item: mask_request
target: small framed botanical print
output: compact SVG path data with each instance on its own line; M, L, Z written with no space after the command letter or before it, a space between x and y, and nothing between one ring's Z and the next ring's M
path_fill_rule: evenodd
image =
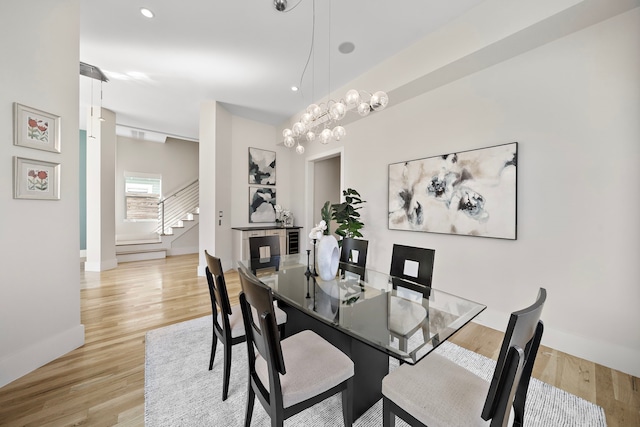
M60 200L60 164L49 162L18 157L14 157L14 198L19 199Z
M53 114L22 105L18 103L14 103L14 145L27 147L42 150L60 153L60 117Z

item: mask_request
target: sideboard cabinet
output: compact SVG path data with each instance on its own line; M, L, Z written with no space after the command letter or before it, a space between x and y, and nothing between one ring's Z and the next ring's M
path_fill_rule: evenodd
M284 228L280 227L269 226L267 227L236 227L232 228L232 244L234 268L236 268L239 261L249 258L249 238L253 237L274 235L279 236L281 252L283 254L294 254L299 253L299 235L301 227L288 227Z

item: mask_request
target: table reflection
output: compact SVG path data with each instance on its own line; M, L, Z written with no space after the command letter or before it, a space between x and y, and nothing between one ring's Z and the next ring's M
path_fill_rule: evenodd
M409 297L401 290L405 288L415 288L416 284L402 279L368 269L362 281L358 275L349 273L327 281L305 273L307 267L305 255L280 256L278 268L257 270L256 277L273 290L275 298L302 311L331 326L387 353L391 356L414 364L485 309L484 305L432 288L423 288L417 296ZM241 261L241 266L251 271L255 261ZM419 310L426 314L416 325L412 325ZM265 264L264 258L260 263Z

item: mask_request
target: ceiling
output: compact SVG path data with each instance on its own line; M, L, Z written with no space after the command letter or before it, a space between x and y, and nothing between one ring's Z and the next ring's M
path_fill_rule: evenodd
M277 126L330 90L344 85L375 65L392 56L482 1L478 0L404 0L395 2L378 0L289 0L285 12L276 11L272 0L137 0L81 1L80 61L99 67L109 79L102 87L102 106L115 112L117 125L149 133L194 140L198 138L200 104L207 99L221 102L232 114ZM92 97L94 105L100 105L100 81L80 76L80 128L86 128L86 116ZM344 54L337 49L342 42L351 42L356 46L352 53ZM154 11L155 18L146 18L139 12L142 6ZM302 88L296 93L290 89L294 84ZM314 33L314 54L309 54ZM358 88L371 91L386 89L376 88ZM302 78L308 57L311 61Z

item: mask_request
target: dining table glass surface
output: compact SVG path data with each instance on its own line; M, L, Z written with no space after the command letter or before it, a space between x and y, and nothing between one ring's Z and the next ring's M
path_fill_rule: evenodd
M410 364L416 363L484 310L487 306L435 288L424 286L369 269L365 270L364 279L353 273L337 274L335 278L327 281L306 272L313 272L313 266L307 267L307 254L277 256L278 269L272 267L255 271L256 278L271 288L275 298L393 357ZM239 261L241 267L252 273L252 266L264 266L269 259Z

